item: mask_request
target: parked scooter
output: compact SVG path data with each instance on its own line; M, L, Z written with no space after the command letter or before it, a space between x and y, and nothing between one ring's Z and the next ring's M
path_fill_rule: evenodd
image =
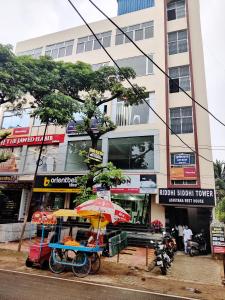
M162 243L158 243L153 241L150 241L151 245L154 247L155 251L155 258L153 262L154 266L152 267L156 266L160 268L162 276L167 274L167 270L171 265L171 260L169 256L166 251L166 245Z
M192 240L188 241L188 252L190 256L194 256L204 254L208 253L207 252L207 244L206 240L204 236L204 234L200 233L194 236Z

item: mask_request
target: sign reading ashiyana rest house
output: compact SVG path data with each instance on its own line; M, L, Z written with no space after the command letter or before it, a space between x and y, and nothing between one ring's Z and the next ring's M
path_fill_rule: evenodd
M215 204L215 199L214 190L212 189L161 189L163 188L159 189L159 202L160 204L175 205L182 205L201 206L214 206Z

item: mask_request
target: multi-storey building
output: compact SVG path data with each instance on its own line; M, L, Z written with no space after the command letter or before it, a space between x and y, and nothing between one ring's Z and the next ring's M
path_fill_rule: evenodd
M198 154L212 161L209 121L209 115L178 88L174 81L203 106L207 108L207 100L199 9L199 0L118 0L118 15L113 19L129 36L147 54L164 70L172 77L171 81L149 60L135 48L129 40L106 19L90 24L100 40L120 66L128 66L133 68L137 75L135 82L141 86L145 86L148 92L147 101L171 128L173 132L161 121L145 103L135 106L126 106L120 98L102 108L118 126L116 130L103 136L99 145L104 153L104 162L110 161L123 170L131 179L122 185L112 189L112 198L122 206L131 214L133 223L147 223L158 218L164 225L173 226L179 223L190 225L195 232L203 228L208 229L214 203L214 187L213 164L198 155ZM90 147L90 142L87 136L77 135L74 124L69 124L68 128L48 127L47 138L38 175L38 181L32 203L32 209L49 208L73 208L76 195L74 186L64 182L78 175L85 173L86 168L79 156L79 150ZM23 219L24 209L32 180L44 125L29 117L29 108L19 116L10 111L2 110L1 127L5 129L12 128L12 136L2 144L14 154L9 161L0 164L0 179L5 188L7 198L5 211L0 210L1 219L17 221ZM94 70L104 65L114 65L85 25L20 42L16 46L16 55L31 55L37 58L41 55L48 55L55 59L70 62L83 61L92 65ZM194 150L193 152L179 140L177 135ZM48 186L49 179L53 185Z

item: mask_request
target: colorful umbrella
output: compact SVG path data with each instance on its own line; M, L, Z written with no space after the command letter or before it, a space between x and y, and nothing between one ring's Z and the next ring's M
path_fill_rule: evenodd
M105 219L112 223L127 222L129 222L131 218L130 216L123 208L116 204L108 200L105 200L101 198L98 198L94 200L89 200L76 207L76 210L78 214L85 214L85 212L89 212L87 213L93 212L93 214L97 212L102 215L103 215Z

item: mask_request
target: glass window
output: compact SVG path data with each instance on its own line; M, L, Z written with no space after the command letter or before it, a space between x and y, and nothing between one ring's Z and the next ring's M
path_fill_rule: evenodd
M154 169L154 136L146 136L142 137L135 137L123 138L109 139L109 161L111 162L116 166L122 169Z
M92 34L91 36L83 37L78 39L77 49L76 51L77 53L81 53L85 51L90 51L94 50L101 49L101 46ZM112 31L109 31L105 32L97 34L96 35L99 40L104 47L110 47L111 45L111 39Z
M143 40L143 29L137 29L139 30L135 30L135 41Z
M42 152L41 159L38 170L40 172L55 172L56 170L57 165L58 145L47 145L49 146L44 146ZM38 157L40 149L40 146L29 146L27 149L26 157L25 159L24 172L33 173L35 170Z
M123 100L117 100L116 118L116 122L117 126L124 126L133 125L144 124L148 124L150 120L150 114L151 112L149 106L144 102L140 104L136 105L131 105L127 106L125 105ZM153 93L155 92L149 93L149 96L146 100L151 106L154 100L155 93Z
M179 86L185 90L186 91L190 91L191 89L190 75L190 71L189 66L181 66L179 67L169 68L169 74L172 79L169 80L169 83L170 93L174 93L179 92Z
M167 17L168 21L169 21L185 17L186 13L185 0L172 0L174 1L170 1L167 6Z
M70 40L68 41L62 42L51 45L47 45L45 49L45 55L51 56L53 58L60 58L62 57L71 55L73 51L74 40Z
M80 151L83 150L88 151L91 146L91 141L89 140L85 140L83 141L76 141L68 142L67 154L66 161L65 170L68 171L81 171L86 170L88 169L86 164L84 163L84 159L83 157L79 155ZM98 150L101 150L101 141L99 141L98 144Z
M129 27L121 28L131 39L137 41L145 39L152 38L154 34L154 21L150 21L148 22L147 22L130 26ZM129 39L118 30L116 32L115 45L119 45L125 43L129 43L130 41Z
M109 62L102 62L104 63L93 64L92 67L93 71L97 71L98 70L102 67L104 66L108 66L109 64Z
M8 111L4 112L3 117L2 125L2 129L14 128L19 127L28 127L30 122L30 116L31 110L29 109L25 109L19 112L12 111Z
M170 111L170 115L171 129L174 131L170 133L172 134L176 133L177 134L192 133L193 131L192 112L192 107L181 107L179 108L171 108Z
M197 181L195 180L172 180L171 183L173 185L196 185L197 183Z
M136 73L137 76L143 76L154 73L153 72L153 66L152 62L148 60L145 56L136 56L138 57L134 57L123 59L121 59L116 61L120 67L129 67L133 68ZM151 55L150 56L153 60L153 56Z
M77 48L76 53L80 53L84 52L84 45L86 44L82 43L78 43L77 46Z
M16 54L19 56L29 56L29 55L33 57L34 58L39 58L42 54L42 50L43 48L41 47L39 48L37 48L30 50L19 52Z
M115 40L115 45L119 45L124 43L124 35L122 34L117 34Z
M182 30L180 31L172 32L168 34L168 41L169 55L177 54L178 53L187 52L188 50L187 34L187 30Z

